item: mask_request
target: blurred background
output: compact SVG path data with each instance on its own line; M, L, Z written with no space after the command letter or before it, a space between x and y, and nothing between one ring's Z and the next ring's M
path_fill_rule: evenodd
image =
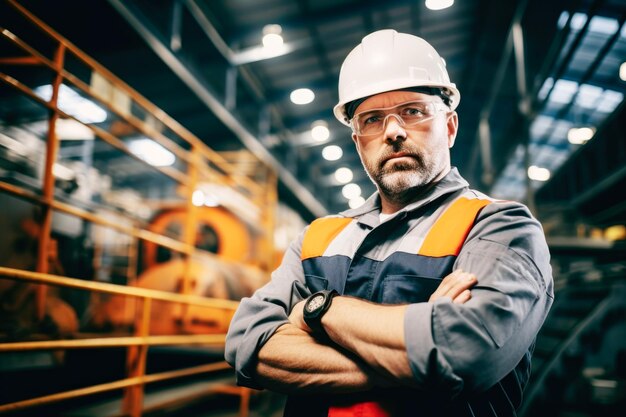
M624 95L626 91L626 3L622 0L388 0L106 0L72 1L0 0L0 408L0 414L50 416L188 415L209 416L281 415L282 396L235 387L232 370L223 361L224 335L238 301L266 282L291 240L314 218L360 206L375 189L362 168L348 129L334 118L339 70L345 56L368 32L388 28L424 37L444 57L450 77L461 92L459 131L451 161L472 186L497 198L525 202L542 223L551 249L557 299L536 344L532 375L520 416L619 416L626 403L626 151Z

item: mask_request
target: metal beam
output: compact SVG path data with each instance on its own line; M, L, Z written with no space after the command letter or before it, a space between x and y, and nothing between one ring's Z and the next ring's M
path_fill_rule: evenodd
M259 141L217 98L211 87L198 76L193 70L193 66L185 62L168 48L166 43L161 38L136 8L121 0L107 0L117 10L166 64L190 89L241 141L244 145L264 162L276 170L279 178L294 196L316 217L324 216L328 212L311 193L303 187L301 183L279 162L273 156Z

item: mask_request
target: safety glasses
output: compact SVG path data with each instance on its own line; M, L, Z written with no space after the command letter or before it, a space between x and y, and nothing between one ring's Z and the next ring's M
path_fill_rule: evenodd
M391 107L366 110L355 115L350 122L354 133L360 136L368 136L380 134L384 132L387 121L391 116L395 117L401 126L411 126L428 121L434 117L440 110L450 110L445 104L431 101L425 101L420 100L402 103Z

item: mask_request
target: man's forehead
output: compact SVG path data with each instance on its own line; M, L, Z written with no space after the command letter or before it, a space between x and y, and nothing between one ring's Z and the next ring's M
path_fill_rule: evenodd
M359 105L355 110L355 114L364 111L372 109L389 107L409 101L414 100L421 100L436 101L441 99L439 97L423 93L411 91L392 91L375 95L368 98Z

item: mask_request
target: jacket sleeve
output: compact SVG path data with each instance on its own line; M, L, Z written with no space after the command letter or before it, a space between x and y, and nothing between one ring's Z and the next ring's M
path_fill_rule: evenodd
M533 342L548 313L554 297L549 252L541 226L523 205L511 202L491 203L482 210L455 262L454 269L460 268L476 275L479 283L471 290L473 298L464 304L455 304L445 297L433 303L419 303L410 305L405 316L405 341L410 364L417 385L425 389L446 392L452 397L462 393L482 392L494 385L515 368Z
M303 271L300 256L304 230L300 235L288 248L280 265L272 274L271 281L258 290L249 298L243 298L232 320L227 334L225 350L225 360L236 369L237 384L258 389L263 388L254 382L254 373L257 362L258 351L280 326L289 322L288 317L293 305L307 297L310 293L305 284Z

